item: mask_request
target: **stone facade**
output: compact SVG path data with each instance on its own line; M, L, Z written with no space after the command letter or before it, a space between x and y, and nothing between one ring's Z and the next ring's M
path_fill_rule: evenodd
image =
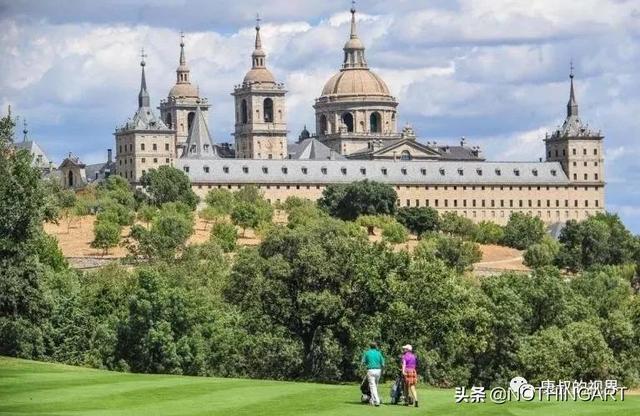
M235 87L232 94L235 99L235 131L236 157L254 159L283 159L287 157L287 135L285 105L285 97L286 91L283 84L277 82L266 66L266 55L262 48L260 34L260 26L256 25L255 49L252 54L252 68L246 75L242 84Z

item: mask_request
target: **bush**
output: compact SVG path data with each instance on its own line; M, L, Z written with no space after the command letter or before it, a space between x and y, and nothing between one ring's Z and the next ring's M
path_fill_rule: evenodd
M397 220L406 227L409 231L418 236L420 236L425 233L438 231L440 221L438 212L434 208L426 207L404 207L399 209L396 215Z
M490 221L483 221L477 224L473 238L477 242L481 244L499 244L503 240L504 236L504 227Z
M133 226L131 230L131 237L137 241L137 247L129 247L136 254L140 254L148 258L153 258L169 260L174 260L178 254L185 249L187 240L193 233L193 225L194 219L189 207L181 203L175 204L168 203L162 206L157 216L153 221L149 230L137 225Z
M220 222L213 225L211 232L211 239L214 241L222 248L224 252L231 252L235 250L237 241L238 235L236 227L232 224L225 222Z
M408 238L408 233L405 227L397 221L394 220L382 225L382 234L383 240L393 244L398 244L406 242Z
M482 253L478 244L474 242L464 240L456 236L435 235L421 240L414 252L414 257L428 261L432 261L435 259L439 259L460 273L470 269L474 263L480 261L482 257Z
M518 249L523 250L534 244L541 242L545 234L545 226L541 219L527 214L516 212L511 215L507 224L504 230L503 244Z
M105 221L114 223L123 226L133 225L135 218L135 212L126 206L118 203L114 200L110 199L104 199L99 201L99 209L96 220L99 221Z
M206 196L205 201L213 216L224 216L229 215L233 209L235 203L235 199L234 194L227 190L223 189L212 189Z

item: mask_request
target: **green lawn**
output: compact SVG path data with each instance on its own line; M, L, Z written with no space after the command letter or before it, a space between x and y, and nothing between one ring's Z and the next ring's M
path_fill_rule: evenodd
M360 415L548 415L640 415L640 396L627 396L624 402L570 403L546 403L534 402L499 405L485 403L458 405L454 403L452 390L432 389L420 389L420 409L384 405L376 409L358 403L359 391L356 385L332 385L192 377L126 374L94 370L55 364L34 362L0 357L0 415L20 415L27 414L50 415L263 415L337 415L341 416ZM382 391L387 399L389 386L383 386Z

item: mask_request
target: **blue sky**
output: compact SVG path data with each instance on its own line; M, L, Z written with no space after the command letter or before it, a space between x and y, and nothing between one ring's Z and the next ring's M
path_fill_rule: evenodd
M489 160L534 160L544 155L542 137L562 122L568 97L568 61L575 63L577 92L582 119L605 134L607 197L608 210L618 212L633 232L640 233L640 140L640 81L637 64L640 60L640 0L582 0L578 3L553 0L406 0L384 1L357 1L359 34L365 44L368 64L382 76L399 102L399 124L411 123L421 140L456 143L463 135L473 145L480 145ZM139 49L147 50L147 79L153 104L157 105L174 83L179 51L179 32L183 29L192 79L212 105L209 123L216 142L230 141L233 124L232 90L249 68L256 12L262 16L262 32L268 67L288 87L287 107L291 141L296 138L303 125L314 126L312 105L326 81L339 67L347 34L350 2L342 0L306 1L277 0L209 1L166 0L58 1L0 0L0 106L12 105L15 113L27 118L30 134L57 163L69 152L77 154L87 163L104 160L107 148L114 147L113 130L135 112L139 83Z

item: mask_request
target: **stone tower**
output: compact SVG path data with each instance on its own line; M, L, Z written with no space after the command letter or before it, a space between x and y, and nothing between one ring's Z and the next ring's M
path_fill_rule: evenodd
M176 131L175 139L176 157L181 157L185 144L187 140L189 131L194 121L197 109L199 107L206 119L208 115L209 104L205 98L200 99L198 88L190 82L190 70L187 64L184 47L184 35L181 35L179 65L176 70L176 83L171 89L166 100L162 100L159 107L160 111L160 116L167 127Z
M546 156L547 161L556 161L561 163L562 167L570 181L575 184L604 185L604 171L603 136L600 131L594 131L584 124L579 117L579 110L574 89L574 77L573 68L570 74L570 91L566 119L561 127L545 138Z
M155 115L150 105L150 97L146 86L144 52L143 51L141 63L141 85L138 100L138 108L133 117L115 131L116 149L116 172L134 185L138 184L141 178L148 170L157 168L163 165L173 165L175 154L175 131L167 127L162 120Z
M365 48L356 31L356 10L352 6L350 36L343 48L344 57L341 69L326 82L320 97L316 99L314 106L316 122L316 131L320 140L325 144L341 154L346 155L365 149L373 140L383 146L403 137L397 132L396 109L398 102L391 94L386 84L382 78L369 69L365 56Z
M252 54L252 67L245 76L242 84L235 87L233 94L235 101L235 141L237 158L268 159L283 159L287 157L287 137L285 103L285 97L286 91L283 84L276 82L274 77L266 66L266 56L261 43L259 17L256 26L255 48Z

